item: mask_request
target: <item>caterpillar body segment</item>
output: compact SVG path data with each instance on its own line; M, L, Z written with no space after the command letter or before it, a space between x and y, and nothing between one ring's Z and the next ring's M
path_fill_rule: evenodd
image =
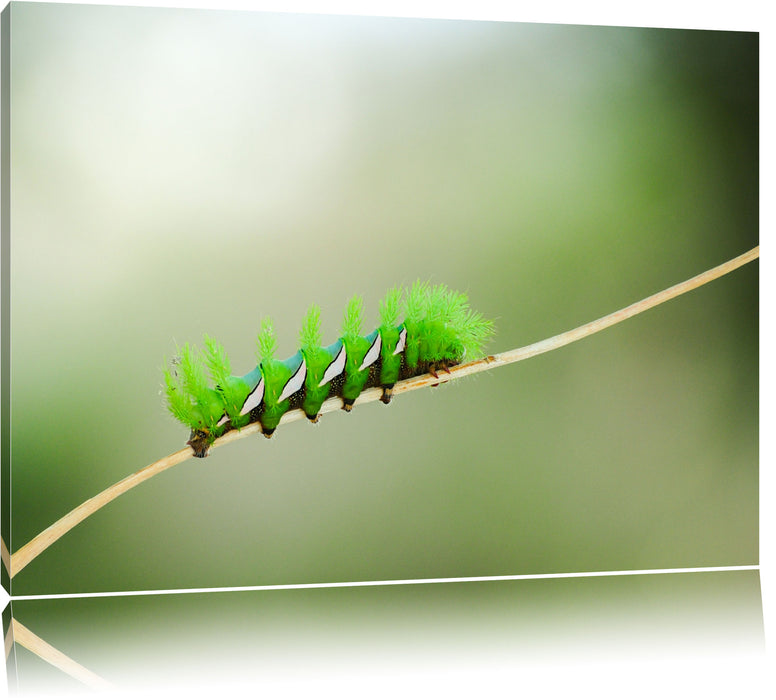
M381 341L379 333L376 329L367 336L351 338L343 336L342 340L346 355L344 378L342 389L343 409L349 411L369 380L370 374L374 372L371 367L377 357L370 363L368 356L369 352Z
M341 385L340 378L344 370L345 358L340 340L328 347L308 348L302 350L307 363L307 375L305 383L305 393L303 400L302 407L308 419L316 423L322 403L328 398L334 385Z
M382 340L380 358L380 374L379 385L384 387L383 402L387 404L390 400L390 391L399 379L401 374L403 358L403 353L395 353L395 349L398 347L401 335L405 329L401 327L382 328L378 329Z
M392 288L380 303L381 326L366 336L361 335L363 303L357 295L351 299L345 312L341 337L329 346L321 346L320 308L311 306L302 324L299 351L285 360L276 359L276 342L271 322L267 319L262 322L257 341L257 366L243 376L232 376L228 358L221 344L206 336L204 360L188 344L164 375L168 408L175 418L189 427L191 434L188 442L197 457L205 457L213 441L225 433L258 421L264 436L271 437L286 411L301 408L311 422L317 422L323 401L332 396L341 397L344 410L350 411L363 389L382 386L384 403L389 404L396 381L430 372L434 374L479 355L493 332L493 324L469 308L466 296L440 285L417 282L406 292L400 287ZM399 322L401 310L405 320Z
M239 412L236 417L233 413L229 413L233 427L241 427L250 422L251 411L260 407L263 401L264 397L265 382L260 368L258 366L247 375L236 380L236 382L241 382L243 388L248 388L247 394L240 404Z
M277 427L283 414L292 409L300 407L300 394L303 388L306 377L306 364L302 354L299 350L295 355L283 361L275 360L262 361L259 366L265 383L264 396L263 402L258 408L253 410L265 436L270 437Z

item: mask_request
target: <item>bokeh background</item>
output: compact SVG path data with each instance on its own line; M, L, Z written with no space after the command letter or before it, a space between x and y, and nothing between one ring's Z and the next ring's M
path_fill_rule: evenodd
M12 551L99 490L184 445L188 432L165 413L161 369L178 344L212 334L224 343L240 375L255 365L255 338L262 316L271 316L288 356L296 350L299 323L311 301L323 308L324 338L335 340L347 298L359 291L375 325L378 300L391 285L427 278L468 292L473 306L497 322L492 352L524 345L587 322L740 254L758 243L758 36L746 33L29 4L12 5L11 83ZM288 425L271 440L249 438L167 471L114 502L67 534L13 579L13 595L30 594L756 564L758 557L758 267L756 262L693 293L568 348L445 387L323 417L319 425Z

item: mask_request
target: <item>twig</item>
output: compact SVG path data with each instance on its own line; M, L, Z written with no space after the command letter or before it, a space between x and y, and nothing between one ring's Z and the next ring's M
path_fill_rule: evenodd
M450 368L449 372L443 372L436 376L428 374L401 381L394 386L393 394L397 395L527 359L558 348L591 335L701 286L730 272L759 257L759 245L746 253L694 277L601 318L566 332L524 347L515 349ZM117 497L146 480L192 457L194 452L188 446L152 464L108 488L82 504L35 537L11 556L9 573L12 578L43 551L76 525ZM231 431L214 441L211 450L260 431L258 422L238 430ZM378 400L382 395L382 389L376 387L363 391L354 404L359 405ZM342 408L342 398L334 397L323 403L320 413L328 413ZM295 410L283 415L280 425L305 418L303 410Z
M11 618L11 626L14 642L24 647L47 662L93 689L103 691L112 690L113 686L102 678L73 660L40 638L19 622L15 618Z
M40 533L11 556L9 572L11 579L31 561L72 528L122 494L167 469L191 458L193 454L191 448L187 447L157 461L111 486L83 503Z
M10 553L3 538L0 536L0 561L7 571L10 571Z
M13 636L13 626L11 623L8 627L4 640L5 658L7 662L14 644Z

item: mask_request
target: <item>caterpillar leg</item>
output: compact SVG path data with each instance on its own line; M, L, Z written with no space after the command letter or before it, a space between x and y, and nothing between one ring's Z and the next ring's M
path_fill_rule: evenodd
M199 430L191 430L190 439L185 443L191 447L196 458L205 458L207 456L211 442L210 435L206 432Z
M439 378L439 372L444 372L451 375L450 367L455 366L456 362L449 362L446 360L441 360L430 364L427 371L430 374L435 378ZM442 382L438 382L431 385L432 388L438 386Z
M438 372L444 372L451 375L450 367L455 366L456 362L450 362L446 360L441 360L439 361L431 363L428 368L428 373L432 375L434 378L438 378Z
M271 438L276 429L274 428L270 429L266 429L262 426L261 428L263 436L267 438Z
M320 416L320 414L311 415L307 414L305 414L308 420L312 423L318 423Z
M392 384L389 386L383 386L383 393L380 399L385 405L389 404L392 398L393 394L393 389L394 385Z
M347 412L351 412L353 408L354 400L355 399L351 399L343 398L343 403L342 410L343 410Z

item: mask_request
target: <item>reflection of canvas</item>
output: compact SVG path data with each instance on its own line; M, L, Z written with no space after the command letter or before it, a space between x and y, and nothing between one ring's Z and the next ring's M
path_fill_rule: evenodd
M462 682L475 682L477 691L502 691L507 683L554 694L593 684L599 697L617 697L636 674L644 695L660 695L669 677L673 685L691 682L696 690L708 691L732 682L739 690L758 687L759 677L740 660L763 653L763 634L758 571L726 572L364 586L25 601L15 602L15 613L29 631L44 634L71 663L59 672L27 648L16 649L20 691L52 693L112 685L130 693L154 694L168 688L279 690L314 688L358 691L380 679L381 697L400 695L407 688L460 688ZM725 664L708 663L725 655ZM637 674L647 664L651 673Z
M273 315L279 347L296 347L297 322L312 301L320 306L322 336L337 337L342 301L357 291L371 310L389 286L427 278L463 290L498 329L494 352L519 347L578 326L727 260L757 244L757 35L740 33L262 14L36 4L15 6L12 30L10 205L10 334L4 334L12 388L8 519L13 553L71 509L181 445L181 433L163 406L162 363L181 342L211 334L228 346L236 374L254 367L255 334L262 316ZM327 417L312 430L290 425L270 441L247 438L224 447L203 463L187 462L123 495L59 539L13 578L15 595L753 564L757 562L758 270L756 264L569 348L434 390L398 397L389 407Z

